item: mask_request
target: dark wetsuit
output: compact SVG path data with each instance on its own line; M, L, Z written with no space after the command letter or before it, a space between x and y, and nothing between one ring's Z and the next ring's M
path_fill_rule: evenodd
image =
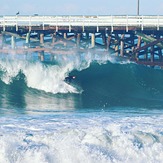
M66 77L64 81L68 83L70 83L77 77L73 76L69 76L67 77Z

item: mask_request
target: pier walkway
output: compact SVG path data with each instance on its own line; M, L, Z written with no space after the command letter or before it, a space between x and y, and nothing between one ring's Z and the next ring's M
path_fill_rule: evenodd
M0 19L0 26L3 27L3 31L5 31L6 27L11 27L15 26L17 30L22 27L31 27L29 28L36 27L41 27L44 31L47 26L50 27L48 28L53 27L57 29L57 27L68 27L70 32L72 27L79 27L83 28L83 33L85 27L96 27L98 32L100 27L103 27L111 29L112 33L114 30L114 26L116 30L117 28L115 27L118 27L122 29L126 29L126 31L135 29L139 29L144 30L144 28L151 29L159 30L163 28L163 16L1 16Z

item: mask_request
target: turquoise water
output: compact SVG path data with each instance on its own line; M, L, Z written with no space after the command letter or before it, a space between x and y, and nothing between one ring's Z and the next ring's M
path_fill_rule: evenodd
M7 163L19 163L23 162L46 163L44 162L53 163L77 163L86 163L131 162L162 162L163 158L163 76L162 70L137 65L126 60L118 59L108 55L89 54L59 55L54 55L55 62L49 62L49 55L46 56L46 62L42 63L38 61L37 55L1 55L0 66L0 143L1 147L0 152L0 162ZM64 78L69 75L75 75L76 79L70 84L64 82Z

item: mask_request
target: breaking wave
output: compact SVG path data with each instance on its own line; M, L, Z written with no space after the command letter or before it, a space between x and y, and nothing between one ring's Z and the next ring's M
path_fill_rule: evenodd
M3 57L0 61L0 71L1 87L5 87L4 91L1 90L1 97L5 93L6 87L4 84L8 87L12 87L12 91L8 93L20 96L21 91L23 94L21 95L26 97L26 101L28 97L38 97L50 101L46 99L53 97L50 95L56 95L57 99L62 98L60 94L68 94L64 96L74 100L75 97L75 102L78 107L87 107L91 108L98 107L107 108L111 106L117 106L150 107L154 108L157 107L162 107L163 103L163 87L162 83L163 79L163 75L162 70L154 69L132 63L126 59L118 58L113 57L104 53L104 55L93 53L82 53L63 55L54 55L55 63L41 62L37 59L33 60L33 56L26 58L7 57ZM75 75L76 79L72 83L68 84L63 80L70 75ZM15 90L21 89L20 93ZM76 107L71 105L72 108ZM77 94L79 95L72 95Z

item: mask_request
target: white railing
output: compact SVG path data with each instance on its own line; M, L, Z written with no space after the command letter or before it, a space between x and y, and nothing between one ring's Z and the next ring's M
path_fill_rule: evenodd
M127 28L132 26L137 27L141 27L142 31L145 27L156 27L157 31L158 30L162 27L163 27L163 16L1 16L0 19L0 26L1 28L2 26L4 31L6 26L16 26L17 28L21 26L42 26L44 30L45 25L46 26L66 26L70 27L75 26L81 26L83 27L88 26L107 27L112 27L112 28L116 26L126 27L126 30Z

